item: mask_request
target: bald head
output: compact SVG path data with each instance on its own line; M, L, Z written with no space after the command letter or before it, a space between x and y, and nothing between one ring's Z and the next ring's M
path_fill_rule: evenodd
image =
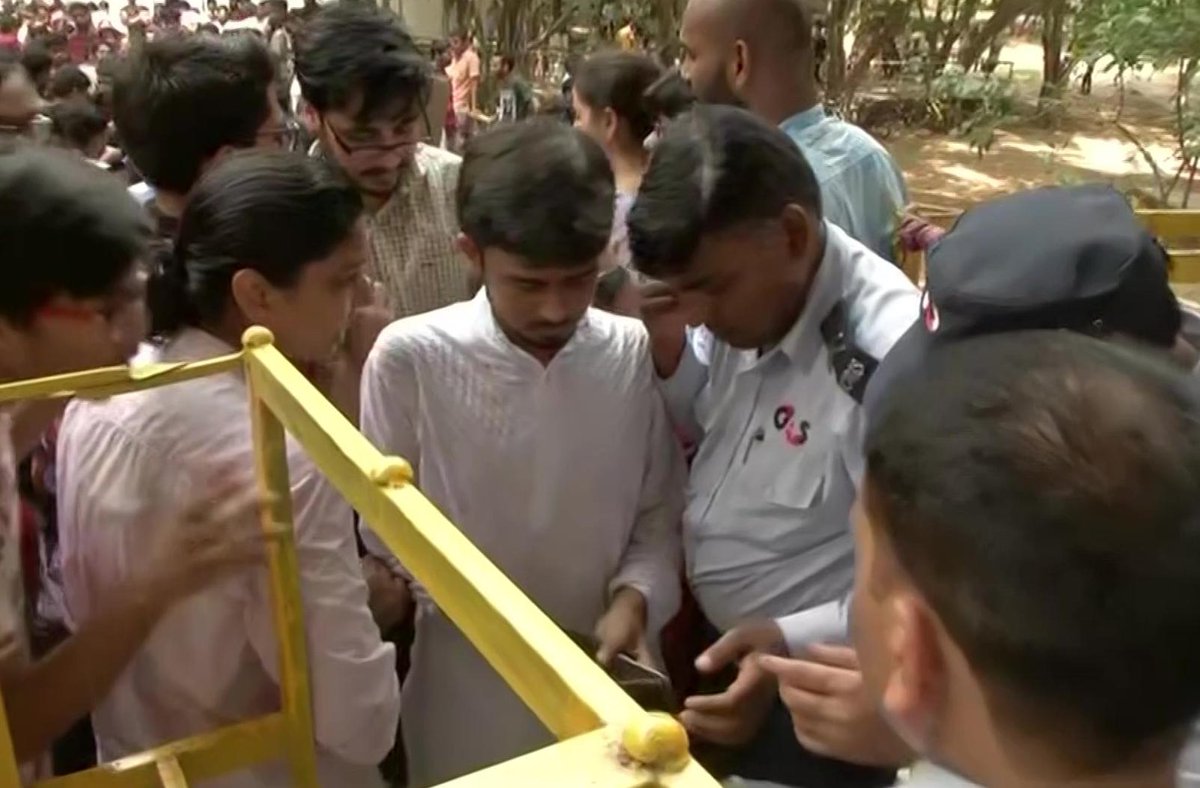
M741 104L763 114L759 107L772 93L803 94L806 100L814 94L812 59L813 55L812 19L803 0L689 0L682 19L680 36L684 49L684 71L698 96L705 102ZM796 103L790 95L786 102Z

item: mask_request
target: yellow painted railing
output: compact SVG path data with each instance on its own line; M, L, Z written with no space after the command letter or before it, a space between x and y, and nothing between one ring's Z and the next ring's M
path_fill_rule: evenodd
M1165 209L1161 210L1137 210L1137 215L1151 232L1157 237L1171 255L1171 283L1178 285L1200 285L1200 210ZM949 229L962 212L957 210L930 206L917 206L916 215L944 229ZM901 251L898 256L901 267L914 282L921 283L924 278L924 252Z
M281 645L282 708L279 712L173 743L84 772L38 783L38 788L173 788L271 760L285 760L290 768L291 786L317 787L303 619L291 525L291 506L284 442L286 433L302 444L313 461L386 544L560 743L453 782L454 788L584 785L611 788L714 788L718 783L688 756L686 734L674 719L644 711L476 548L412 485L412 469L403 459L383 456L278 352L265 328L247 330L242 352L200 362L110 368L0 386L0 401L75 396L96 398L182 382L243 367L249 383L258 483L274 502L263 518L272 534L268 552L276 633ZM7 722L0 702L0 788L20 787Z

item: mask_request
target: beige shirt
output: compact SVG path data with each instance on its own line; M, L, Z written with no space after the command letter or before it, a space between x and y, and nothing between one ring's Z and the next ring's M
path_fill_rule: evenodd
M389 305L398 318L434 310L470 298L468 262L457 251L455 240L458 230L455 196L461 160L456 154L424 144L418 146L415 160L402 177L395 193L370 220L373 275L382 283Z

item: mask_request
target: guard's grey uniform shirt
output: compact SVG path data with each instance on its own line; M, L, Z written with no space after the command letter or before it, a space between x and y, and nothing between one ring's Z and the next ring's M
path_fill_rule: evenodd
M839 387L819 326L840 300L846 312L849 338L869 355L881 359L920 313L918 292L899 270L826 221L826 249L805 308L795 325L775 347L760 352L732 348L701 329L693 334L675 375L660 382L674 421L700 441L689 479L684 525L685 556L691 586L707 618L722 632L748 618L799 616L780 622L794 650L812 641L845 637L844 599L852 584L853 548L848 518L863 469L863 415L861 406Z

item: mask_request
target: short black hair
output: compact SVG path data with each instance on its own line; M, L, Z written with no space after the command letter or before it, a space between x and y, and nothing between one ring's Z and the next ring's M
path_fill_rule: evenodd
M145 213L127 193L119 180L65 151L23 145L0 156L0 250L0 268L3 272L4 287L0 289L0 317L18 324L27 323L39 308L58 294L83 298L108 294L146 253L150 235L150 226Z
M499 56L500 64L507 67L510 71L515 70L516 66L515 58L510 54L503 54Z
M251 147L270 112L268 91L274 86L275 72L270 53L261 39L250 36L171 35L156 37L122 65L115 78L112 97L114 120L124 148L146 180L158 189L185 195L195 183L204 164L224 146Z
M1200 422L1200 397L1192 377L1161 359L1128 346L1061 331L1004 333L952 342L933 351L921 375L907 376L891 393L883 415L868 431L866 501L873 525L980 677L993 713L1055 741L1056 749L1089 768L1101 769L1182 731L1200 713L1200 666L1194 654L1200 636Z
M778 218L788 204L799 205L820 220L822 213L819 183L800 149L783 131L743 109L728 106L700 105L668 124L652 153L646 174L628 216L630 249L637 269L654 278L686 272L703 235L751 222Z
M89 101L81 99L75 99L61 102L50 109L49 113L52 135L64 145L81 151L98 136L104 133L108 127L108 120L98 106Z
M325 258L349 238L364 208L358 191L325 161L294 152L239 151L211 169L200 179L186 205L173 249L165 253L150 280L148 295L152 336L167 337L187 326L197 326L220 319L229 305L231 280L238 270L254 269L279 288L294 285L308 264Z
M633 52L610 51L594 54L583 61L574 75L573 88L588 106L597 110L610 109L628 125L632 138L639 144L654 130L658 117L653 107L647 99L647 90L658 81L664 70L648 55Z
M543 118L515 124L504 124L472 139L465 149L457 190L457 210L460 228L480 249L498 248L541 266L570 267L596 259L608 245L612 226L615 194L612 169L602 148L580 131Z
M323 8L309 19L297 37L295 48L295 69L304 99L320 113L346 109L361 99L356 115L358 120L366 121L399 116L409 120L421 117L429 98L432 82L432 68L398 18L390 12L367 4L344 0Z
M651 85L646 89L645 97L648 107L657 118L672 119L694 107L696 100L688 83L677 70L672 69L665 72Z
M48 90L50 98L56 100L65 99L79 92L89 92L92 87L92 82L85 72L78 66L71 64L64 64L52 76Z
M7 12L0 14L0 32L11 33L17 31L20 26L20 20L13 14Z
M21 57L21 62L30 78L39 87L43 85L49 77L53 64L53 56L49 48L43 41L35 40L27 42Z

